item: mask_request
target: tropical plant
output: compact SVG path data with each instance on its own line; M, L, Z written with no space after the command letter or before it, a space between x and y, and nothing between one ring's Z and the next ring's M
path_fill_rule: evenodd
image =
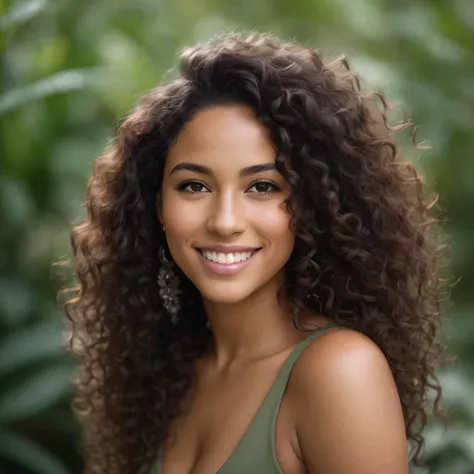
M474 73L474 4L469 0L355 0L292 0L221 2L194 0L189 2L142 0L60 0L0 0L0 336L0 473L39 474L79 473L82 467L80 429L69 408L75 367L65 348L65 321L55 299L58 290L70 277L52 263L68 254L68 233L72 220L79 217L90 163L113 134L116 121L137 101L138 97L168 74L180 46L210 37L221 30L254 28L305 41L329 55L346 52L353 67L363 76L368 87L378 87L403 105L392 117L411 117L418 126L418 139L432 145L432 149L420 152L403 140L404 150L440 193L440 202L446 209L447 232L452 236L452 262L448 273L462 277L451 293L454 306L446 308L450 318L444 322L443 333L457 361L442 374L447 408L451 408L451 420L447 429L432 422L426 430L426 460L432 474L474 474L474 364L473 353L474 333L472 277L474 270L474 216L469 205L474 199L474 160L470 159L474 149L474 88L470 87Z

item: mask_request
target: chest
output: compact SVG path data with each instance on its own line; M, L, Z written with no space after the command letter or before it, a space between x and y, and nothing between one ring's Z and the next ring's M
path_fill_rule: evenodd
M223 473L228 462L245 450L242 441L253 444L270 442L270 439L260 439L254 425L256 417L269 402L266 398L272 389L284 358L246 370L223 376L216 376L206 373L197 376L193 388L186 398L182 415L173 422L169 435L164 447L161 462L161 474L205 474L218 473L221 468ZM284 395L275 414L274 437L274 453L284 474L304 474L304 467L298 456L298 448L290 401ZM268 426L268 432L262 431L261 438L269 438L272 428L268 422L263 424Z

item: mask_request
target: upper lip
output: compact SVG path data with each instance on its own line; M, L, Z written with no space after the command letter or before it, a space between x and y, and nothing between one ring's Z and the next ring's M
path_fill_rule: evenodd
M199 249L197 250L210 252L231 253L246 252L259 250L261 247L238 246L213 245L211 246L201 246L195 248Z

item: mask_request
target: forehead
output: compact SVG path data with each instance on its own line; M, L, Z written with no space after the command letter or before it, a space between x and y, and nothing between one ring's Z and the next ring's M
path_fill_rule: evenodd
M218 168L224 165L229 169L250 166L255 164L275 161L275 149L270 137L268 129L259 122L251 108L243 104L211 106L197 113L183 128L174 144L169 151L165 168L169 169L180 162L194 162L214 168Z

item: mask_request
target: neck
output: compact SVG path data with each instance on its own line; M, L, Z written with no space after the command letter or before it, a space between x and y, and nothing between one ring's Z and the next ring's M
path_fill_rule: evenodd
M293 325L289 308L284 302L280 303L277 299L277 290L273 288L265 288L242 301L230 304L218 303L208 301L204 302L205 307L213 334L214 344L211 355L212 361L216 368L224 369L254 360L260 359L276 353L290 346L300 340L302 335Z

